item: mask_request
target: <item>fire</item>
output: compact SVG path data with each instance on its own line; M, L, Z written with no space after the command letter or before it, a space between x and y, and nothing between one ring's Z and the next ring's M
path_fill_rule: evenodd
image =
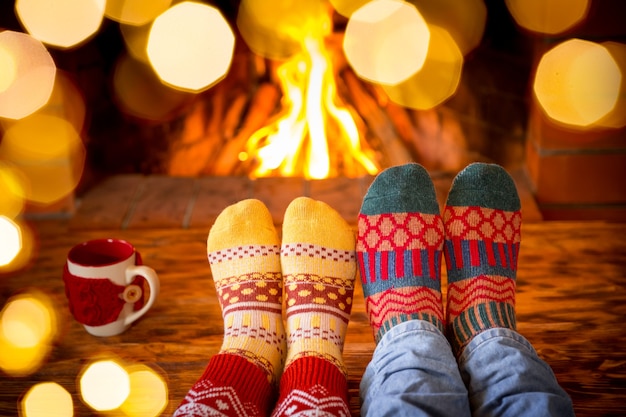
M247 143L243 158L254 160L255 167L251 175L255 177L269 176L274 173L283 176L302 176L309 179L320 179L338 175L352 177L367 173L375 175L380 169L371 149L362 149L360 134L356 121L349 109L344 106L338 95L334 71L330 54L325 45L323 37L309 36L302 41L301 52L291 57L277 68L277 76L283 93L281 113L276 119L253 134Z

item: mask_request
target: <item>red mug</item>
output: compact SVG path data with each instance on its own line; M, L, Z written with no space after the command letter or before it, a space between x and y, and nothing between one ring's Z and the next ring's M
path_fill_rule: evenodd
M73 247L68 254L63 276L66 294L71 312L75 319L83 325L87 332L96 336L111 336L123 333L135 321L144 315L153 305L159 292L160 284L157 274L152 268L141 264L141 257L134 247L126 241L117 239L98 239L81 243ZM145 301L144 292L149 288L149 297Z

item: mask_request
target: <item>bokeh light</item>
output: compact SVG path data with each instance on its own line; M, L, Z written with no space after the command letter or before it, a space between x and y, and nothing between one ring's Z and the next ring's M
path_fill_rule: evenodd
M111 19L121 23L138 26L144 25L154 20L159 15L168 9L173 0L106 0L105 16Z
M28 182L25 190L27 199L31 202L42 204L49 204L59 200L71 193L78 184L83 170L85 158L85 151L81 138L70 122L48 114L35 114L16 122L7 129L0 145L0 157L12 164Z
M607 49L620 69L621 77L621 83L616 104L612 111L608 113L605 117L598 121L598 123L601 127L618 129L626 126L626 48L626 44L612 41L604 42L601 45Z
M65 388L54 382L43 382L35 385L25 394L21 402L21 417L72 417L74 414L74 407L71 395Z
M12 220L12 221L17 227L20 232L20 238L21 248L17 254L9 263L4 265L0 264L0 273L7 273L21 269L29 263L34 252L36 243L35 236L31 228L20 216ZM7 256L5 255L0 255L1 256Z
M43 293L34 291L13 296L9 299L0 314L0 368L6 373L13 376L24 376L36 371L41 366L51 350L52 346L57 334L57 318L54 304L50 298Z
M435 25L446 30L454 40L464 56L474 49L481 41L484 33L487 17L487 9L483 0L439 0L435 1L429 0L407 0L411 3L415 5L429 25Z
M518 25L527 30L545 34L557 34L566 31L585 19L589 8L590 0L504 0L512 16Z
M356 73L366 80L382 84L394 85L403 82L421 69L424 64L429 46L430 33L425 20L414 6L408 3L396 0L377 0L366 4L353 13L348 22L345 32L343 47L347 60Z
M343 16L349 18L353 12L357 10L371 0L330 0L331 4L336 11Z
M12 119L19 119L31 114L43 106L49 99L53 89L56 71L56 67L52 57L41 42L26 34L7 30L0 33L0 117Z
M82 132L85 122L86 112L85 101L83 95L75 83L65 71L57 70L53 91L48 101L37 113L56 116L65 120L72 124L76 132Z
M17 65L16 60L12 53L4 46L0 43L0 67L2 70L0 73L0 93L6 91L14 82L17 77Z
M147 53L147 47L151 26L151 24L148 24L140 26L136 26L125 24L120 24L120 30L126 47L126 51L136 60L149 64L150 62Z
M99 360L88 365L79 377L79 386L81 397L86 404L97 411L107 411L117 409L128 397L130 390L130 379L128 374L124 368L114 360Z
M392 101L407 107L424 110L432 108L443 102L454 94L460 82L464 59L462 53L449 33L444 29L434 25L429 25L431 35L429 48L425 63L421 70L407 80L399 84L391 86L383 85L384 89Z
M150 32L147 48L148 56L151 64L161 80L168 84L185 90L198 91L208 88L217 81L224 77L231 65L234 47L234 35L228 23L216 8L200 3L185 1L172 7L155 19Z
M119 409L126 415L130 417L158 417L168 404L168 390L167 385L163 378L155 371L149 367L144 365L136 365L126 368L130 381L130 392L127 398Z
M9 218L3 215L0 215L0 266L4 266L10 264L18 255L22 248L22 244L21 231L18 225Z
M3 198L0 198L0 215L13 219L23 212L25 202L24 197L24 186L22 180L19 176L18 172L11 167L11 166L0 161L0 194Z
M47 44L61 48L70 48L82 43L96 33L103 21L106 0L65 0L61 1L39 0L16 0L15 7L16 13L22 24L29 34Z
M607 49L596 43L578 39L571 39L556 46L543 55L538 65L533 86L535 95L542 108L549 117L559 122L574 126L587 127L609 114L616 105L622 80L622 76L618 65Z
M327 2L323 0L291 1L279 0L242 0L239 6L236 24L243 39L253 52L265 58L280 60L288 58L302 49L304 39L309 37L320 38L331 31L330 12Z
M128 115L148 121L160 122L171 119L181 107L191 99L194 95L182 91L173 89L163 84L154 73L151 67L134 59L127 55L123 55L118 58L113 75L113 89L119 108Z

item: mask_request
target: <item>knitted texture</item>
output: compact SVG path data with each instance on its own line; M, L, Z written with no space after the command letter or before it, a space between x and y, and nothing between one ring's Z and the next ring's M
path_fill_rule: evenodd
M448 326L447 333L456 354L460 354L464 346L477 334L487 329L499 327L516 329L515 304L515 283L520 240L521 218L520 203L514 181L502 167L491 164L476 163L468 166L457 175L450 190L444 211L444 224L446 235L444 250L448 275L448 292L446 313Z
M356 271L355 244L354 232L341 216L327 204L303 196L294 200L288 207L284 216L281 260L285 289L286 319L288 349L284 376L280 384L279 411L296 396L310 396L312 410L329 400L334 404L347 401L346 372L342 354L347 327L351 311ZM311 373L311 369L320 367L329 371ZM336 378L343 382L337 385Z
M246 409L255 408L262 415L267 415L268 395L260 399L257 392L274 393L283 368L286 351L286 341L282 318L282 278L280 262L280 241L269 212L262 202L255 200L244 200L227 208L219 215L210 231L207 242L208 257L224 321L224 340L219 353L212 358L204 374L189 392L181 405L186 410L213 410L214 393L222 394L220 412L226 415L243 415L238 404L246 404ZM235 362L239 368L228 367ZM181 411L178 415L193 415ZM259 372L264 378L258 378Z
M400 323L416 319L428 321L443 331L443 315L440 273L444 231L433 184L426 170L418 164L408 164L390 168L380 173L371 185L364 199L358 219L357 256L369 320L377 343L390 328Z

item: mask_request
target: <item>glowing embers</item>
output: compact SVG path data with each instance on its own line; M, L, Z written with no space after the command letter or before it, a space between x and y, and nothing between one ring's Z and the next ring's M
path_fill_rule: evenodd
M154 20L151 28L147 45L147 52L151 64L162 81L173 87L195 92L208 88L225 75L231 64L234 46L234 35L230 27L222 15L216 8L200 3L185 1L170 8Z
M26 34L12 31L0 32L0 117L15 119L20 119L33 113L46 104L52 92L56 73L56 66L51 56L41 42Z
M253 134L241 159L245 160L250 159L255 167L251 176L267 176L277 172L284 176L303 176L307 178L324 178L337 175L356 176L365 173L375 174L379 168L367 150L362 150L358 128L350 112L337 104L339 100L337 95L333 69L323 39L308 38L304 42L302 51L278 67L277 73L283 92L283 112L276 121Z
M17 295L9 299L0 314L0 369L11 376L24 376L36 371L43 363L50 351L57 334L57 316L51 299L43 293L35 292Z
M430 32L424 19L415 6L403 1L393 0L380 0L367 3L352 14L346 28L343 47L347 60L359 76L370 81L382 84L393 85L404 81L420 70L424 64L429 46Z
M597 122L612 112L618 101L623 76L617 63L609 51L604 47L593 42L576 39L571 39L558 45L543 55L537 67L534 83L534 90L535 96L545 113L554 120L568 125L585 127Z
M590 0L506 0L506 4L511 14L518 25L530 31L547 34L556 34L561 33L573 27L580 22L587 16Z
M91 37L99 28L103 19L105 6L105 0L67 0L61 1L39 0L17 0L15 6L16 13L26 30L35 38L47 44L61 48L68 48L76 46Z

